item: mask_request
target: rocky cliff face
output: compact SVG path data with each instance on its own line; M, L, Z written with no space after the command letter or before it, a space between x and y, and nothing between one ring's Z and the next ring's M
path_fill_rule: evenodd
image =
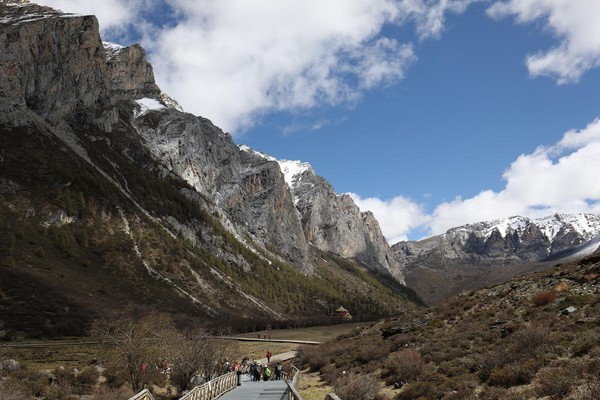
M233 227L239 238L243 239L247 234L264 247L276 249L275 253L290 261L300 269L306 272L312 272L312 266L308 259L308 248L297 213L278 164L239 150L229 135L214 126L210 121L173 110L164 110L155 114L135 119L134 125L155 157L163 163L167 169L184 179L200 193L212 200L227 225Z
M106 78L108 70L104 48L100 39L97 19L93 16L83 16L64 14L52 9L34 4L24 2L20 4L0 4L2 15L2 22L0 32L0 45L3 49L0 55L0 95L3 100L3 106L11 104L17 107L26 107L53 124L57 123L67 117L78 115L89 115L90 110L106 105L109 100L109 82Z
M307 240L321 250L335 253L347 258L354 258L383 274L390 274L404 283L403 274L390 252L389 247L373 214L369 212L362 213L349 195L337 195L330 184L322 178L316 175L312 169L308 169L299 176L294 179L291 189L296 201L296 206L302 218L302 223Z
M316 174L310 165L299 161L279 160L257 152L243 145L242 150L255 157L260 157L269 162L274 162L278 164L293 199L307 242L311 245L322 251L334 253L346 258L354 259L380 274L392 276L400 282L404 283L403 272L395 259L375 217L369 212L361 212L350 196L337 194L332 186L324 179Z
M598 246L595 240L600 234L600 218L592 214L556 214L545 218L533 219L517 217L477 223L451 229L444 234L421 241L401 242L393 246L395 257L399 264L405 266L407 273L407 281L426 301L439 300L461 291L498 282L513 275L539 267L541 262L560 259L577 254L581 256L587 255L594 251ZM446 287L439 283L444 281L450 282Z
M95 17L64 14L32 3L0 3L0 123L0 276L5 265L22 275L22 281L43 279L49 293L63 293L78 304L88 304L90 293L105 293L110 286L115 305L129 302L156 303L178 312L194 312L213 318L229 316L282 319L303 315L325 315L340 302L358 316L388 315L417 298L403 286L402 273L389 255L390 251L372 214L361 214L349 197L337 195L326 181L313 174L305 178L316 186L290 186L288 172L279 161L239 148L230 137L207 120L185 113L155 85L152 70L140 46L121 47L101 42ZM55 278L54 269L73 279L67 288ZM376 283L368 274L397 278ZM0 278L0 291L17 277ZM52 258L53 269L48 271L45 254ZM39 255L32 262L31 255L35 249Z
M151 98L160 99L162 92L156 84L154 78L152 66L147 61L144 49L138 44L131 45L126 47L111 43L104 42L103 46L105 49L109 76L112 84L111 93L113 97L130 99Z

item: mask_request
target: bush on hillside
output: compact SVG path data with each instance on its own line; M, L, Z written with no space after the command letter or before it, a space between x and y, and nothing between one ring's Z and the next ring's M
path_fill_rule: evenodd
M556 293L553 291L545 291L543 292L539 292L533 295L531 299L532 303L535 307L539 307L552 303L556 298Z
M388 385L396 384L398 385L402 385L416 380L423 371L425 366L425 363L419 351L412 349L403 349L405 350L390 354L384 362L382 376Z
M551 331L546 327L536 325L532 325L519 330L512 334L512 340L515 346L515 351L525 356L535 354L538 350L541 347L549 344Z
M372 375L359 375L352 373L347 373L339 376L333 383L335 392L342 400L370 400L375 398L379 392L379 383Z
M328 360L321 346L314 346L304 345L299 348L298 353L298 357L301 365L309 367L311 371L316 372L320 371L324 367L328 364Z
M540 397L548 396L552 399L562 399L569 393L573 385L575 378L570 372L569 370L563 367L551 367L540 370L536 377L537 383L536 392Z
M535 375L536 371L535 364L531 362L524 363L513 363L505 366L492 372L488 384L494 386L499 386L507 388L514 386L529 384Z
M8 379L6 380L0 380L0 398L4 400L29 400L34 398L28 393L27 387L25 387L25 383L12 379Z

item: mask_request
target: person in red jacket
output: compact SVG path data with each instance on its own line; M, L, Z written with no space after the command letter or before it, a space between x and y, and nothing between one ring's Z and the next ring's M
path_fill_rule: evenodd
M272 353L269 351L266 353L267 363L270 363L270 360L272 356Z

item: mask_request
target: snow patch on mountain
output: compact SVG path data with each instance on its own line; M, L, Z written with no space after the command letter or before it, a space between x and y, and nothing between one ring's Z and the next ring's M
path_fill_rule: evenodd
M308 171L314 173L312 166L308 163L297 160L281 160L257 151L245 145L239 146L240 150L255 154L270 161L274 161L278 163L285 179L285 181L289 188L293 188L297 185L302 174Z
M532 219L525 217L517 216L472 224L470 224L448 230L444 236L461 239L464 243L471 233L482 238L488 239L494 231L498 231L503 238L509 234L516 232L520 234L533 225L537 226L544 235L552 242L562 229L563 232L573 231L577 233L587 240L589 240L600 234L600 218L593 214L558 214L536 219Z
M107 42L103 41L102 43L105 50L107 54L107 58L109 61L117 54L126 47L119 44L111 42Z
M155 99L146 98L142 98L134 101L139 105L140 109L135 113L134 117L136 118L142 116L150 111L166 109L166 106L159 101Z

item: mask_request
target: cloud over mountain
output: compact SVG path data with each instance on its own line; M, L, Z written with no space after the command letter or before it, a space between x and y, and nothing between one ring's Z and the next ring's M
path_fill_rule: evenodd
M119 32L127 38L127 32L135 31L144 37L143 44L148 51L160 86L180 102L186 110L206 117L235 134L254 125L262 116L273 112L307 110L323 106L355 105L366 91L397 82L403 78L407 69L416 59L412 36L403 39L384 34L386 26L413 23L418 37L423 39L441 36L447 13L462 13L474 0L340 0L321 1L263 0L257 3L238 0L112 0L77 2L66 0L40 0L45 4L69 11L97 14L105 33ZM165 24L147 16L150 8L167 10L176 18Z

